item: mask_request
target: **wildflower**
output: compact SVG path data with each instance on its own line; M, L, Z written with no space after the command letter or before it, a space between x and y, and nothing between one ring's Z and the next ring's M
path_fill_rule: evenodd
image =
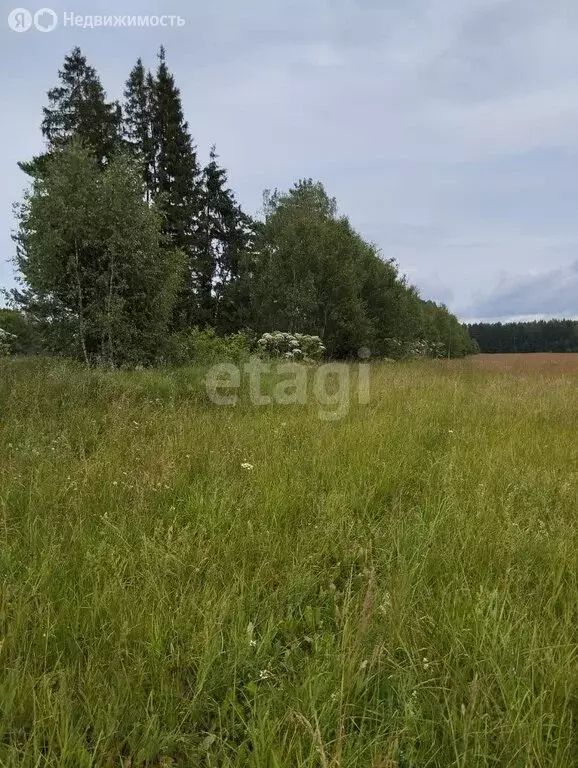
M247 471L250 471L254 469L253 465L247 462L244 462L241 464L241 468Z
M264 669L259 672L259 679L261 680L265 680L270 679L272 675L269 669Z
M253 622L249 622L247 626L246 631L250 647L257 647L257 642L254 636L254 626Z
M427 657L423 657L423 661L422 659L424 670L428 671L431 665Z
M118 482L117 481L113 481L112 484L113 486L117 486L118 484Z
M388 612L392 605L391 596L389 592L385 592L383 599L379 607L379 611L385 616Z
M408 716L412 718L416 716L417 696L417 691L414 689L411 694L407 701L406 705L406 709Z

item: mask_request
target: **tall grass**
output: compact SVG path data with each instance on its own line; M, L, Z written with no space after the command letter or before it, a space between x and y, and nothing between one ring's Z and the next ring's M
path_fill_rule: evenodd
M469 361L373 366L371 404L353 405L345 419L333 422L316 419L317 405L252 407L246 399L234 408L212 406L204 392L201 370L114 374L84 370L66 362L17 360L0 364L0 765L4 767L172 766L282 768L293 766L400 768L503 766L569 766L578 764L578 462L576 377L571 374L504 374L475 370Z

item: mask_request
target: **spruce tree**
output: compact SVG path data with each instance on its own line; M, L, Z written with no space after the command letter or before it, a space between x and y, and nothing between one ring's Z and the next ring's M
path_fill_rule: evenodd
M226 171L219 166L214 147L211 151L209 163L201 172L187 122L184 118L180 93L167 66L165 51L160 48L158 68L154 75L146 72L140 59L134 67L127 82L125 92L123 131L124 140L141 163L149 198L157 202L165 217L165 231L173 244L187 255L186 277L173 322L173 330L182 330L193 325L219 325L224 331L236 330L249 317L239 304L244 296L246 310L248 299L248 287L240 288L242 265L247 263L247 250L255 238L255 223L241 211L227 183Z
M248 318L247 312L242 311L247 308L248 298L246 287L246 279L251 268L250 256L256 237L256 226L250 217L243 213L227 183L227 172L218 163L218 157L214 145L210 152L209 162L203 171L202 202L199 230L199 268L197 276L199 287L199 300L203 321L224 331L237 330L245 325Z
M63 67L59 72L60 84L48 91L48 105L43 108L42 133L47 143L47 154L62 149L74 138L81 141L84 146L92 150L98 162L102 166L108 162L119 146L120 124L121 112L117 102L108 102L100 80L94 68L89 66L79 47L75 47L65 58ZM39 168L44 162L40 157Z
M167 66L164 48L160 48L157 74L149 80L151 93L151 134L154 157L154 167L152 175L152 195L164 213L165 230L173 247L179 248L186 256L187 266L184 285L175 313L173 325L177 331L198 322L197 281L198 264L197 253L198 238L197 233L200 208L200 171L196 152L182 108L180 92Z
M137 159L142 169L142 178L146 188L147 200L152 200L154 195L155 154L152 133L152 107L153 85L150 73L146 72L140 57L131 72L124 91L124 103L122 129L124 144Z

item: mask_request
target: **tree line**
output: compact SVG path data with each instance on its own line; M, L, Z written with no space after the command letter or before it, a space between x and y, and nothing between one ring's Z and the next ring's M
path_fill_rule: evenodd
M376 356L394 356L417 347L437 355L462 356L474 350L467 330L445 306L424 300L400 273L395 261L382 259L377 247L361 238L319 182L303 178L287 192L265 192L262 217L250 217L239 205L214 147L202 165L183 111L180 93L161 47L155 72L147 71L139 58L128 77L121 101L109 101L96 71L78 48L65 57L58 84L49 91L41 125L46 151L21 165L31 182L22 202L15 206L17 287L10 295L15 314L3 318L20 328L20 338L33 337L35 350L78 357L88 363L125 364L171 362L194 329L211 329L222 337L242 331L256 335L275 330L321 336L330 356L346 358L365 346Z
M552 319L527 322L493 323L485 323L469 324L468 329L469 333L481 352L488 353L564 352L578 352L578 321L567 319Z

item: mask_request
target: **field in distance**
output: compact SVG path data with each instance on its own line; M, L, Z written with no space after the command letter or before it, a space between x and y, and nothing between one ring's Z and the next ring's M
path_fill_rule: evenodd
M547 374L568 373L578 373L578 353L518 353L516 354L481 354L468 358L468 362L481 370L499 372L510 372L514 374L535 372Z
M336 421L318 419L318 404L256 406L241 396L237 407L217 406L208 399L201 369L110 374L55 360L0 361L0 764L4 768L61 767L337 768L558 767L578 765L578 461L576 377L578 356L525 355L405 364L371 364L369 405L359 404L353 365L347 413Z

